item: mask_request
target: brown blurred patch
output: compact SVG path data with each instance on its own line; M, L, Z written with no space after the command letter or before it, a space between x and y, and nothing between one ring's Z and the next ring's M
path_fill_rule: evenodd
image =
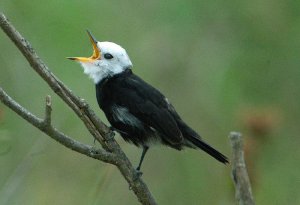
M281 112L279 107L273 106L267 107L245 107L239 111L238 116L238 120L240 125L244 131L244 151L247 168L251 183L254 188L258 184L260 176L256 168L256 163L261 155L265 145L271 140L272 133L280 126L281 121L282 117Z
M280 109L279 109L275 107L252 107L250 108L246 108L241 110L239 119L240 118L242 125L242 127L246 129L246 131L254 137L266 137L274 130L279 126L281 119Z

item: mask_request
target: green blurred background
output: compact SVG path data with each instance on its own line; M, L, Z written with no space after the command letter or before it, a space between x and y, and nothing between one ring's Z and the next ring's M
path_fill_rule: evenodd
M227 134L234 130L244 132L246 156L255 198L257 204L300 204L300 148L299 126L300 114L299 104L300 96L300 2L279 0L247 1L157 1L122 1L118 0L104 1L34 1L1 0L0 9L29 41L54 74L58 77L78 95L87 100L101 118L105 119L96 102L93 82L83 74L79 65L64 58L68 56L89 56L92 51L85 29L89 28L99 41L113 41L126 48L134 65L134 72L163 92L170 100L185 120L202 135L204 139L229 157L231 152ZM49 138L20 118L0 103L0 204L20 204L24 205L41 204L138 204L134 195L116 168L110 165L98 162L69 150ZM159 204L235 204L234 191L230 175L230 166L224 166L202 152L188 149L180 152L163 147L154 147L148 154L143 166L143 177ZM0 35L0 86L25 107L40 117L43 117L45 96L49 93L53 99L53 121L56 127L76 139L88 144L93 144L93 140L82 124L72 112L47 86L33 71L20 53L1 30ZM133 163L137 165L141 151L132 145L126 143L117 135L118 140Z

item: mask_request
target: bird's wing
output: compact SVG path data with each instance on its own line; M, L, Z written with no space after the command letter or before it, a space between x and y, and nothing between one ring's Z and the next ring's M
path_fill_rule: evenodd
M171 110L170 111L168 102L164 96L160 92L134 74L122 80L121 84L121 88L120 92L126 92L126 100L124 97L118 98L118 104L121 106L126 106L131 114L132 114L144 123L152 127L162 134L161 137L166 141L174 145L182 143L183 139L182 133L178 127Z

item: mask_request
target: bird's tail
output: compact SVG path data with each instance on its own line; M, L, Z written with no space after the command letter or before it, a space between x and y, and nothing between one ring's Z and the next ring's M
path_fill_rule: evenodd
M201 149L219 161L225 164L228 163L229 163L228 158L212 147L201 139L201 137L192 129L187 125L180 119L177 122L184 137L187 141L186 146L188 146L192 148L199 148Z
M228 158L212 147L201 139L200 138L189 135L188 135L184 137L193 144L207 153L219 161L225 164L228 163Z

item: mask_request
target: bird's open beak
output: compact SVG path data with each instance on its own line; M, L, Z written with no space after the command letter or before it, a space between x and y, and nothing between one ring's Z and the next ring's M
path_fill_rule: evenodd
M93 36L89 30L87 30L87 32L88 34L93 47L93 53L91 57L67 57L67 59L73 60L81 62L92 62L98 59L99 61L101 58L101 54L97 46L97 41Z

